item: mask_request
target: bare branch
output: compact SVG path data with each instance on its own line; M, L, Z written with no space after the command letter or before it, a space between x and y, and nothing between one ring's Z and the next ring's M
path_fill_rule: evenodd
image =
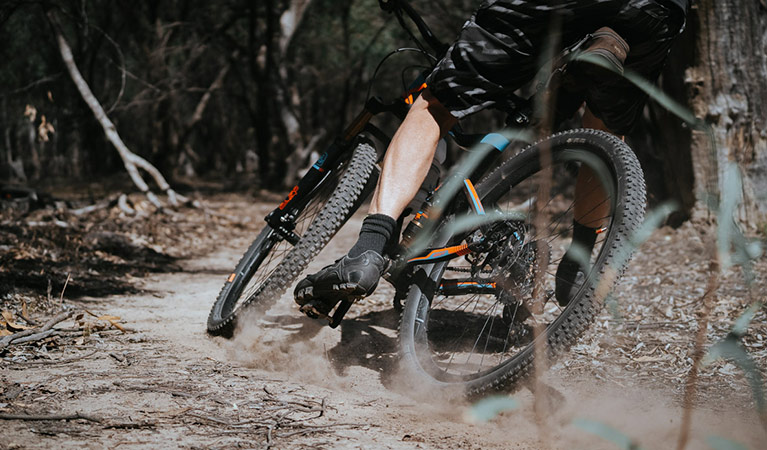
M40 415L14 414L0 414L0 420L12 420L35 421L48 421L71 420L77 420L81 419L93 422L101 422L102 419L77 412L73 414L62 414Z
M109 118L101 105L82 76L75 62L71 49L62 33L54 12L50 11L48 16L53 26L62 58L68 71L83 99L92 111L104 130L107 137L117 150L132 181L149 199L158 208L162 207L158 199L150 190L148 186L139 173L138 168L142 168L150 174L160 189L166 192L172 205L177 206L175 193L159 171L147 161L134 153L125 145L118 133L114 124Z
M40 334L51 330L54 326L70 317L75 313L71 310L69 311L64 311L58 314L45 323L42 328L25 330L5 337L0 340L0 350L1 350L18 340L26 337ZM37 339L43 339L38 337Z

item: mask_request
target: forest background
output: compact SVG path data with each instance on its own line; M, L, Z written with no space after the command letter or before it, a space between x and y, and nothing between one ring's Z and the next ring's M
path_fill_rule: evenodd
M283 192L311 160L312 152L325 146L362 107L377 65L390 50L412 45L392 16L382 12L375 0L232 0L217 2L178 0L154 2L102 1L35 1L5 0L0 7L0 181L38 188L85 181L108 185L128 182L123 163L76 87L63 62L56 36L59 31L72 50L74 62L129 149L155 165L181 192L206 181L227 189L265 189ZM680 207L668 220L676 227L705 205L705 192L716 190L725 161L736 162L744 176L739 221L751 229L764 228L767 221L767 64L767 8L763 0L694 1L684 34L679 38L659 83L664 91L712 127L718 147L713 154L706 134L697 132L655 102L649 103L642 121L628 140L640 157L647 176L651 205L670 198ZM476 4L470 0L421 0L412 2L443 41L451 41ZM396 68L378 75L372 93L392 97L402 91L402 81ZM502 127L500 118L489 122Z
M125 428L123 436L147 438L120 417L137 417L133 403L146 400L132 385L111 385L102 392L93 380L111 383L129 367L141 386L179 393L183 412L176 416L144 415L144 425L165 430L153 438L167 446L166 433L183 435L187 443L249 442L252 437L228 420L229 404L252 394L252 382L265 376L254 369L239 381L242 372L207 357L221 349L204 335L202 323L225 276L264 223L259 220L279 202L304 170L359 111L369 94L392 98L400 94L413 72L402 69L425 64L417 55L400 53L375 76L379 62L396 48L413 46L393 16L380 11L377 0L167 0L151 2L92 0L0 0L0 310L0 357L0 417L13 425L5 432L24 443L48 435L50 447L95 425L74 423L29 429L13 414L57 410L75 386L94 414L108 418L105 428ZM725 436L761 443L767 419L762 380L767 359L764 244L767 228L767 0L702 0L693 2L684 32L677 40L657 86L681 107L668 111L669 101L649 101L637 129L626 138L641 160L648 186L649 216L679 229L662 228L640 248L616 296L625 306L626 330L612 328L609 314L597 322L594 333L573 351L566 373L585 373L587 379L627 381L608 371L618 367L651 386L659 396L685 405L678 448L685 448L696 387L702 401L718 407L727 403L737 414L713 414L692 436L706 438L710 422L733 430ZM129 172L104 119L108 119L126 147L128 162L145 161L166 177L170 188L196 202L172 211L168 196L160 195L161 210L151 205ZM411 0L442 41L450 41L479 2L475 0ZM342 411L362 411L361 423L388 414L389 404L371 405L351 392ZM386 420L378 439L412 438L398 427L421 420L418 410ZM439 418L446 428L416 430L429 442L452 448L455 423ZM228 391L228 400L199 415L199 396L219 396L222 389L205 383L214 379L240 388ZM666 443L676 438L678 427L661 414L650 435ZM58 318L76 318L71 327L45 330L29 341L15 340ZM360 391L385 399L388 390L365 371ZM499 129L504 119L490 112L465 125ZM322 365L368 363L365 345L357 359L321 361ZM722 361L709 366L696 364L717 351L744 371ZM502 432L485 441L507 449L508 427L501 422ZM123 402L91 400L116 388ZM475 444L476 429L466 424L460 437ZM384 291L372 303L390 309L391 297ZM74 364L70 378L59 378L58 364ZM195 364L196 377L179 381L177 374ZM168 194L168 188L145 176L153 192ZM636 404L624 415L634 433ZM263 403L281 400L264 385ZM187 436L191 424L208 424L197 435ZM300 431L322 435L330 423ZM392 358L396 350L384 346L374 353ZM269 347L243 351L255 360ZM760 423L743 419L754 408ZM258 431L269 446L271 428ZM62 388L50 388L48 378L62 381ZM356 438L369 444L367 427ZM94 102L104 111L100 121L94 114ZM654 402L639 402L655 415ZM325 398L313 399L325 414ZM305 439L291 431L281 439ZM103 436L105 446L115 446L115 439ZM397 123L388 121L382 127L391 132ZM461 151L452 147L450 158L456 160ZM131 329L148 331L140 340ZM534 448L539 437L524 438Z

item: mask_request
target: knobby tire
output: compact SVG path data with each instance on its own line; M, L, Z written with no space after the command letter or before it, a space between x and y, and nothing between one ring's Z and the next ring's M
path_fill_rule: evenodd
M531 145L512 158L507 160L477 184L476 190L483 202L490 201L501 192L522 183L540 170L540 158L541 148L549 147L554 158L560 158L572 149L597 156L609 170L614 189L614 205L611 209L611 224L592 266L591 279L601 280L608 271L620 275L628 261L627 246L633 233L643 221L645 205L645 186L642 171L636 156L624 142L612 135L600 131L581 129L556 134ZM440 354L439 343L434 344L436 331L430 329L432 309L437 296L435 287L441 284L448 262L419 267L423 272L413 278L415 282L409 289L406 303L401 316L399 331L400 368L417 389L440 390L450 395L483 395L486 391L509 389L533 373L534 341L520 344L520 350L507 358L505 343L499 359L505 358L496 365L473 374L448 374L449 365L438 359L447 357ZM603 306L605 298L596 299L596 282L584 283L569 303L537 338L546 340L546 356L553 358L567 351L591 324ZM444 340L455 340L467 325L465 321L446 331ZM437 230L444 229L453 218L445 216ZM449 237L439 245L447 245ZM449 245L457 245L455 237Z
M246 312L255 316L264 313L280 298L307 266L358 208L375 183L374 173L377 157L375 149L368 142L359 142L335 188L321 189L313 195L322 195L329 190L327 201L303 233L298 243L286 253L283 259L276 264L271 273L265 274L266 278L253 288L251 293L245 293L247 298L241 298L249 282L256 276L275 245L281 242L276 232L267 225L246 251L220 292L208 317L207 330L210 335L232 337L240 317ZM321 203L325 199L319 198L315 200Z

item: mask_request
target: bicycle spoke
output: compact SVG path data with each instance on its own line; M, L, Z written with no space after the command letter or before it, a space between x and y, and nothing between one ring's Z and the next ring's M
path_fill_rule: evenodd
M558 282L566 289L556 277L559 266L573 244L575 216L604 228L595 236L584 275L589 280L615 257L611 243L626 236L626 216L639 217L644 200L643 190L627 189L624 176L641 176L638 164L623 143L606 134L594 131L578 130L552 136L551 170L539 167L538 158L543 145L536 144L504 163L500 170L493 172L478 184L477 192L486 208L498 214L491 223L452 237L448 245L473 244L471 255L437 264L417 292L431 300L426 309L408 299L403 316L404 323L423 323L411 337L404 350L413 352L421 370L439 382L465 386L472 392L481 392L490 387L512 383L530 371L536 327L544 328L541 337L554 355L571 344L593 314L590 301L592 290L578 288L566 306L561 306L556 296ZM472 290L460 285L461 281L495 285L498 292ZM608 177L588 179L583 176L585 167ZM449 286L451 271L462 272ZM626 204L617 209L614 204L617 198ZM581 274L576 274L575 286L580 287ZM579 321L567 320L567 315L576 315ZM562 334L552 327L568 327ZM429 280L436 280L439 286L436 290ZM451 217L440 226L449 227Z
M464 295L438 295L431 304L430 324L426 327L437 364L442 372L451 376L474 376L499 365L521 350L520 345L527 345L526 330L538 323L550 323L565 310L556 301L552 301L557 268L571 240L576 202L574 198L576 174L567 170L554 171L554 179L547 198L540 198L542 180L537 178L515 185L513 190L492 202L493 208L501 213L524 212L526 219L518 226L523 236L522 244L510 243L497 245L509 245L503 269L495 275L504 274L502 280L492 280L490 271L484 272L471 264L483 263L485 256L480 256L475 260L454 260L448 264L448 270L478 274L483 273L481 277L462 279L480 282L496 282L505 289L520 289L519 294L527 297L502 301L499 295L486 294ZM544 294L540 313L531 314L524 305L531 293L525 294L525 283L531 283L534 277L532 273L522 274L514 267L525 267L525 257L546 265L535 269L543 272ZM607 197L584 213L590 214L611 203L612 199ZM577 195L587 198L594 195L601 187L593 186ZM536 242L542 242L549 253L536 256L541 248ZM597 249L601 248L603 238L594 243ZM531 246L532 250L524 250L514 245ZM523 307L526 311L524 316L519 315ZM611 220L609 215L601 221ZM450 279L442 278L443 284ZM544 224L537 229L535 224ZM450 335L451 328L456 332Z

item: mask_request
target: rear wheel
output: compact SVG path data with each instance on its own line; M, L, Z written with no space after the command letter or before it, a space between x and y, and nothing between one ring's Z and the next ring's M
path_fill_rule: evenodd
M356 210L375 182L374 172L377 155L375 150L369 143L359 143L349 160L328 176L312 195L310 202L298 215L295 221L295 233L302 237L294 247L282 238L277 232L267 225L251 245L226 281L209 315L207 329L209 334L231 337L236 327L236 319L246 310L256 313L268 310L285 291Z
M593 130L570 130L532 145L504 163L475 187L490 218L485 230L450 231L456 216L445 216L437 229L437 245L458 245L484 238L484 249L456 259L421 267L409 291L399 330L402 368L420 383L470 394L509 387L532 372L534 353L534 328L545 331L537 338L545 341L547 356L554 356L567 350L590 324L602 306L605 294L612 288L630 253L628 239L643 219L645 200L644 180L637 158L624 142L609 134ZM604 225L577 285L566 306L560 306L554 297L556 268L571 243L576 179L586 166L599 178L594 184L602 187L609 203ZM550 177L545 177L540 156L543 148L551 149Z

